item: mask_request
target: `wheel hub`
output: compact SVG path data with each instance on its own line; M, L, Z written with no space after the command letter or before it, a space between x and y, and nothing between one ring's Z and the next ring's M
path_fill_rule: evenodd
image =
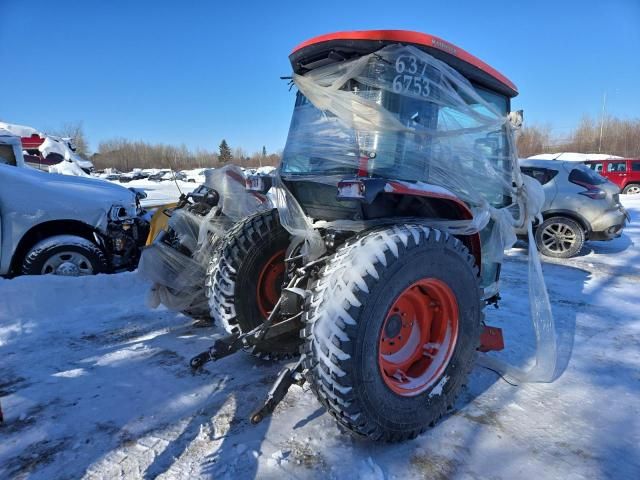
M544 229L542 233L542 241L546 248L552 251L559 252L564 252L572 247L576 240L576 234L569 226L562 224L551 224Z
M41 274L53 274L63 276L69 276L92 275L94 271L91 263L88 258L79 252L71 251L64 251L55 254L49 257L42 267Z
M398 336L402 328L402 321L400 315L394 314L386 321L385 326L385 333L386 337L391 339Z
M285 250L281 250L273 255L265 264L259 275L257 287L257 301L259 310L264 317L266 319L275 306L280 296L283 281L285 272Z
M425 391L439 379L450 360L457 341L459 317L457 301L455 295L443 281L432 278L425 278L411 285L401 292L391 307L383 324L379 337L378 363L383 380L390 389L401 396L413 396Z
M56 275L67 276L78 276L80 273L79 267L71 262L63 262L56 268L55 273Z

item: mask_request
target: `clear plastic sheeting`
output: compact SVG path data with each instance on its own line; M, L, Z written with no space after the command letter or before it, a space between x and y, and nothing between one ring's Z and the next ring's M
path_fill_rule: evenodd
M540 184L521 175L515 150L513 128L508 119L509 101L507 97L472 84L447 64L412 46L390 45L372 54L314 69L302 75L294 74L293 81L299 91L281 166L275 184L275 201L283 226L295 237L305 242L307 259L319 258L325 250L319 228L356 231L368 228L371 223L360 218L319 219L305 211L290 190L292 182L302 181L333 185L346 178L365 177L402 181L420 189L439 188L465 203L473 214L470 220L420 219L420 223L457 235L480 234L483 256L483 286L486 292L497 292L497 285L492 281L505 249L511 247L516 239L514 228L530 224L539 212L544 196ZM522 371L496 361L491 365L516 381L552 381L555 369L556 343L554 324L535 242L529 241L529 296L532 320L538 343L536 363L529 371Z
M203 194L207 189L197 189L192 201L170 212L167 230L160 233L153 243L143 251L138 272L153 283L148 299L149 305L155 308L161 304L172 310L185 312L195 317L208 317L208 303L204 291L206 270L219 240L234 223L243 218L264 209L272 208L268 200L265 196L246 190L243 171L237 166L227 166L223 168L205 171L205 187L217 193L218 199L215 205L207 205L205 199L197 194Z

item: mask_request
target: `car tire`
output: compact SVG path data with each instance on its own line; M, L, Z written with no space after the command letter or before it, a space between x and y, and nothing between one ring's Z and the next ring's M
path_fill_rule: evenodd
M342 245L322 269L311 287L310 307L306 314L302 353L307 380L319 401L341 425L356 435L379 441L397 442L413 438L435 424L450 409L464 385L473 366L479 344L483 317L478 271L474 258L458 239L439 230L417 225L402 225L368 232ZM406 368L397 365L406 362Z
M622 192L624 194L631 195L635 195L640 194L640 184L627 184L629 185L625 186Z
M570 258L578 254L581 250L584 244L585 238L585 232L582 226L574 220L566 217L556 216L547 219L536 228L535 235L536 245L540 253L546 256L554 258Z
M21 269L22 275L31 275L54 274L66 276L74 276L91 275L106 272L108 265L104 252L94 243L82 237L71 235L58 235L44 239L32 247L24 258Z
M290 242L290 234L280 223L278 211L274 209L252 215L237 223L229 230L211 259L205 283L212 318L230 333L238 332L243 333L249 332L264 322L279 299L285 272L284 256ZM297 331L268 340L264 340L252 348L252 354L264 358L285 358L297 353L301 342Z

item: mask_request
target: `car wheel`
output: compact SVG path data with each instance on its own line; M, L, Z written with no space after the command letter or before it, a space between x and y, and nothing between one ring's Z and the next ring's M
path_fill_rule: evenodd
M36 275L51 274L65 276L82 276L102 273L107 270L107 263L105 255L99 247L92 242L84 238L71 235L59 235L42 240L32 247L25 257L21 270L23 275Z
M585 237L584 229L574 220L564 217L552 217L547 219L536 229L535 238L536 244L538 249L543 255L556 258L569 258L578 254L584 245Z
M640 184L630 184L626 186L625 186L622 193L624 194L633 195L640 194Z

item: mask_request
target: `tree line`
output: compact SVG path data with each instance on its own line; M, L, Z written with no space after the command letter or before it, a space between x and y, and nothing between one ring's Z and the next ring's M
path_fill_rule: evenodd
M210 167L219 167L229 163L250 168L270 165L275 166L280 162L282 151L268 153L264 146L260 152L249 154L241 147L232 148L226 140L222 140L217 150L213 151L202 149L192 150L183 145L177 146L136 141L120 138L102 141L93 155L89 155L88 142L81 123L67 123L55 131L57 135L74 138L78 154L92 160L97 169L103 169L109 167L128 172L134 168L169 168L177 170ZM525 157L542 153L568 152L589 153L605 153L630 158L640 158L640 118L632 119L622 119L610 116L597 120L585 115L576 127L563 138L556 136L549 125L524 126L516 136L519 157Z
M596 120L586 115L571 132L563 139L553 135L551 127L547 125L524 126L517 136L518 153L521 158L542 153L571 152L586 153L604 153L629 158L640 158L640 119L622 119L612 116L608 116L600 120Z
M96 152L90 158L97 169L103 169L109 167L124 171L129 171L135 168L167 168L178 170L211 167L216 168L228 164L233 164L248 168L254 168L262 166L275 166L280 162L281 152L268 153L264 146L261 152L256 152L250 155L241 147L231 148L225 140L221 141L218 151L211 151L203 149L191 150L184 145L176 146L161 144L154 144L141 141L133 141L125 139L112 139L100 143Z

